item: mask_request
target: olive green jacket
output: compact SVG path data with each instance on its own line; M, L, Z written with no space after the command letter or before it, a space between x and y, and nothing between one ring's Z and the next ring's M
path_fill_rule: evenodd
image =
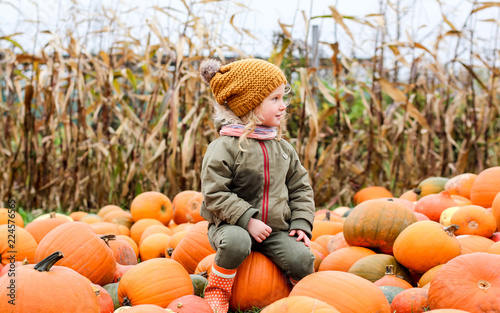
M244 141L241 146L247 151L241 151L238 144L239 137L222 136L210 143L203 160L201 175L202 191L204 198L200 213L206 220L218 226L222 222L240 226L246 228L249 220L253 217L261 220L271 227L273 231L288 231L294 229L302 229L310 238L312 229L315 208L312 189L310 185L307 172L302 165L294 148L286 140L265 140L247 139L248 145Z

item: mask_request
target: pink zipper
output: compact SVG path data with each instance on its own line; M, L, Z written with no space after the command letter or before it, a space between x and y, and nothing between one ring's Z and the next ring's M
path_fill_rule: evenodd
M260 144L263 152L264 158L264 189L263 194L262 215L262 222L267 223L268 216L269 196L270 177L269 162L269 157L267 149L264 143L265 142L259 141Z

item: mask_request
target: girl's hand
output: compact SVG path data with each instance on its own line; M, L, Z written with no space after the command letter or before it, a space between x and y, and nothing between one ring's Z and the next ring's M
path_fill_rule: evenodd
M256 241L260 243L266 239L270 234L272 231L271 227L270 227L266 224L260 220L253 218L251 218L248 223L247 228L247 229L250 234Z
M295 230L296 229L289 231L289 236L293 236L297 235L297 241L303 241L306 246L309 247L310 245L310 240L304 231L299 229Z

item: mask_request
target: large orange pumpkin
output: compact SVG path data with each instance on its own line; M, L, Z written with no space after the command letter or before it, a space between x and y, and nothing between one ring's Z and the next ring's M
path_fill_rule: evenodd
M33 237L38 244L46 234L56 227L62 224L69 222L69 221L65 219L55 218L50 218L48 219L38 220L27 224L25 228L28 232L30 232Z
M201 199L203 199L202 193L197 191L191 190L185 190L180 192L175 195L172 201L173 209L173 221L179 225L188 222L187 211L193 209L188 207L188 202L192 199L200 196L201 193Z
M119 304L126 305L154 304L164 308L177 298L184 295L192 295L194 291L189 273L177 262L171 259L159 258L155 258L140 263L129 270L124 274L119 282L118 292Z
M169 198L165 195L159 192L153 191L145 192L140 194L135 197L131 204L130 211L135 222L145 218L150 218L158 220L167 226L171 220L173 215L173 209L172 204Z
M371 187L367 187L363 188L357 192L355 194L353 198L355 205L357 205L365 201L374 199L385 198L392 198L393 196L391 192L384 187L380 186L369 186Z
M39 262L34 266L30 265L17 267L15 274L15 289L8 289L13 278L6 275L0 277L0 287L2 291L0 294L0 307L3 307L2 312L21 313L34 312L41 313L64 312L79 312L100 313L100 308L98 299L88 280L73 270L63 266L55 266L53 265L64 256L60 251L56 251ZM9 305L8 300L14 300L15 305ZM11 290L15 291L12 298L9 295Z
M130 236L136 243L139 247L140 241L140 240L144 231L149 227L153 225L163 225L161 222L155 219L149 218L145 218L136 222L131 226L130 231Z
M108 241L108 244L112 250L116 262L123 265L133 265L137 264L137 257L134 250L129 241L126 240L122 237L116 237L115 240Z
M0 258L1 262L4 266L8 264L13 257L15 261L22 261L26 258L30 264L35 262L34 256L37 247L37 243L33 237L28 231L21 227L13 224L2 224L0 227Z
M199 262L209 254L215 253L209 242L207 233L208 231L208 221L203 221L195 224L186 234L175 248L171 257L185 267L189 274L193 274Z
M500 312L500 275L498 269L500 262L500 255L491 254L482 252L476 252L459 256L451 260L442 267L435 275L430 284L429 293L429 304L431 309L460 309L472 312Z
M13 222L13 224L20 227L24 227L24 222L22 216L17 212L13 210L9 210L8 208L0 208L0 225L7 224L9 224L9 221Z
M343 222L339 222L326 220L314 220L313 225L312 233L312 237L311 240L316 240L319 236L326 235L334 235L342 231L343 229Z
M488 238L480 236L474 235L460 235L456 237L459 242L461 246L461 254L466 254L476 252L486 252L490 246L494 244L494 241Z
M461 247L453 232L455 228L453 225L446 229L439 223L432 221L419 221L409 226L401 232L394 244L394 256L402 265L419 273L423 273L436 265L445 263L457 256L461 254Z
M326 256L321 263L318 270L320 271L331 270L342 271L347 272L353 264L365 256L377 254L375 252L367 248L363 247L347 247L345 248L334 251Z
M274 302L262 310L261 313L341 313L337 309L325 302L311 297L305 296L290 296Z
M500 166L499 166L486 169L479 173L476 179L472 185L471 192L471 198L472 204L481 206L485 208L490 208L496 195L500 192Z
M139 247L140 258L142 262L149 259L161 257L165 257L169 258L170 257L166 252L166 248L170 239L169 235L161 233L157 233L149 236L143 240Z
M411 288L403 291L396 295L393 299L391 306L391 312L396 313L420 313L428 311L428 289L418 288Z
M318 299L327 303L334 307L339 311L343 313L357 313L361 312L368 313L390 313L389 303L381 289L369 281L365 279L349 273L337 271L321 271L309 275L305 277L295 285L289 296L307 296Z
M112 282L114 275L116 264L112 249L108 245L100 236L95 233L88 224L80 222L67 222L55 228L46 235L39 244L35 253L35 263L40 261L57 250L60 250L65 256L62 260L58 261L57 265L69 267L91 280L94 284L104 285Z
M369 248L373 248L383 253L392 254L393 244L400 232L408 226L417 221L417 218L411 210L402 204L396 202L391 199L378 199L374 200L368 200L356 206L347 217L344 223L343 230L345 241L352 246L361 246Z
M459 229L454 233L457 235L476 235L485 237L490 238L496 229L496 223L495 218L491 212L480 206L474 205L469 205L461 207L451 216L450 223L454 224L459 226Z
M289 295L291 289L286 276L281 269L263 254L253 251L239 267L233 284L230 302L230 309L235 311L238 309L244 311L253 307L263 307L272 303Z

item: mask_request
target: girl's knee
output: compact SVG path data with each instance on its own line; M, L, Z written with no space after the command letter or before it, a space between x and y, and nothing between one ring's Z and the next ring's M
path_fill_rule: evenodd
M299 280L308 275L314 273L314 262L315 258L311 251L307 249L295 255L289 262L289 266L290 266L288 274L295 280Z

